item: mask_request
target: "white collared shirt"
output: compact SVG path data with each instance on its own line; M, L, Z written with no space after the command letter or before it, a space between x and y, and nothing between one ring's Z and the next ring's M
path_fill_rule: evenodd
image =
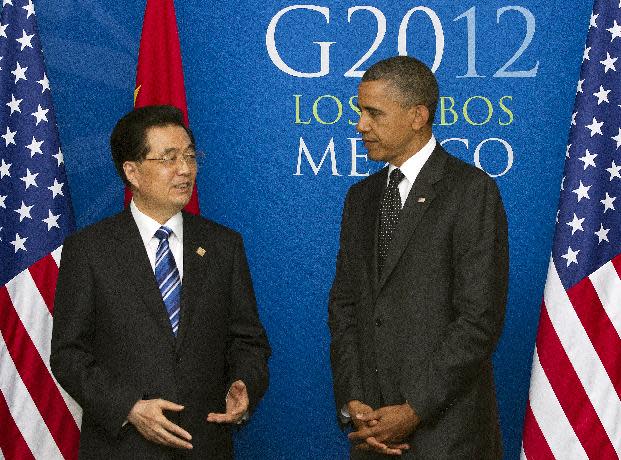
M130 206L130 210L136 223L150 262L152 270L155 271L155 263L157 248L159 244L160 240L154 236L156 232L162 225L139 210L132 199ZM164 225L172 230L169 240L169 245L179 272L181 279L183 279L183 218L180 211L167 221Z
M432 135L429 141L420 150L405 161L399 168L405 176L399 184L398 186L401 199L401 206L402 209L411 190L415 180L426 162L428 160L436 146L436 138ZM389 183L390 173L397 167L391 164L389 166L387 184Z

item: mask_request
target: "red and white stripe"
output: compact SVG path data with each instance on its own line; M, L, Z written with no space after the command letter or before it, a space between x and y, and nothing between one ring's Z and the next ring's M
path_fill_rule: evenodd
M81 410L77 404L58 384L51 373L49 366L54 298L61 248L59 248L15 277L0 289L0 418L2 425L0 432L0 448L5 458L66 459L76 459L79 442L79 429L81 422Z
M532 460L617 459L621 457L621 304L621 254L565 292L552 259L549 266L533 363L528 406L526 412L521 459Z

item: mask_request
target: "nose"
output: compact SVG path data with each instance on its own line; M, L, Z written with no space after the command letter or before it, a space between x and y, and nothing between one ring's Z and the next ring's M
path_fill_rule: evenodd
M192 169L194 169L190 164L189 160L187 159L182 155L180 155L177 159L176 164L175 162L177 173L181 175L186 175L190 174Z
M364 113L362 114L361 114L358 122L356 125L356 130L361 133L365 133L369 131L367 117Z

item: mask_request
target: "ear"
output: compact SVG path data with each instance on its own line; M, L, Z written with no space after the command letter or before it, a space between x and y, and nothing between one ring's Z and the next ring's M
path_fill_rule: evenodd
M423 128L428 124L430 117L429 109L423 105L416 105L410 108L410 114L412 122L412 127L416 132Z
M131 183L132 188L136 189L139 188L139 182L138 180L139 176L139 172L137 163L133 161L127 161L123 163L123 170L127 179Z

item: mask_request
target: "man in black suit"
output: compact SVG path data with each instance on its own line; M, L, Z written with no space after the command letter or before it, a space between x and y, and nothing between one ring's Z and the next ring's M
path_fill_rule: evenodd
M173 458L230 459L233 455L229 424L239 423L254 409L267 388L269 345L258 315L241 235L206 219L182 212L191 195L198 165L192 132L184 126L181 111L171 106L152 106L131 111L116 124L111 137L112 158L120 175L134 193L129 209L70 236L64 244L56 294L50 368L59 382L83 408L80 459Z
M496 184L483 172L447 154L431 133L439 90L434 75L421 61L403 56L380 61L365 72L358 90L359 119L358 126L370 158L390 165L351 187L345 200L336 273L329 300L329 324L331 332L331 356L336 404L341 422L351 422L355 430L348 435L353 444L351 458L374 459L394 455L409 459L466 460L498 459L502 457L491 358L502 328L508 275L507 221Z

